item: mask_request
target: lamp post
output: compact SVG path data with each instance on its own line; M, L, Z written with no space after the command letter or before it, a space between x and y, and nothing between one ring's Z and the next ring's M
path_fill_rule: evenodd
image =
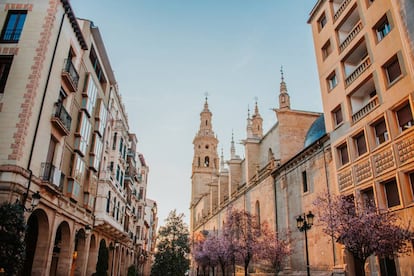
M306 257L307 275L310 276L310 272L309 259L308 247L307 230L311 229L311 228L313 224L314 215L313 215L310 210L308 214L299 215L296 219L297 221L297 228L298 228L300 232L304 232L305 236L305 241Z
M25 203L25 202L27 198L27 194L24 194L24 196L25 200L21 203L24 210L24 211L31 212L32 212L39 203L39 202L41 198L41 196L38 190L37 192L32 195L31 206L31 208L26 208Z

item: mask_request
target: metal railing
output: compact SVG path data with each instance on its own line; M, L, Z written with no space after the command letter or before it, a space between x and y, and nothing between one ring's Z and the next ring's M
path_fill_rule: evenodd
M78 87L79 77L79 75L74 66L71 60L70 59L66 59L64 69L63 67L63 72L67 73L70 77L76 89Z
M61 102L56 102L55 105L55 109L53 113L53 117L59 119L62 123L64 127L68 130L68 132L70 131L72 118L66 110Z

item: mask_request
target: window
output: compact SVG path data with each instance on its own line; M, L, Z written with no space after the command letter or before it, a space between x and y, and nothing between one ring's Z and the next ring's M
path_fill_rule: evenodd
M143 196L144 190L142 186L139 190L138 199L138 200L142 200L143 198Z
M85 155L88 145L90 139L91 129L91 124L86 113L82 112L80 112L78 119L78 124L76 136L75 141L75 149L83 156Z
M323 29L325 26L327 22L327 19L325 14L324 12L318 20L318 25L319 31Z
M354 137L354 140L357 152L357 155L360 156L367 152L367 148L365 139L365 135L363 131L362 131Z
M371 206L374 207L375 205L375 201L373 187L366 189L361 192L361 197L363 205L366 208Z
M396 114L400 131L401 132L402 132L414 125L413 116L410 107L409 102L406 103L406 104L397 110L396 109Z
M326 59L332 52L332 47L329 39L324 45L322 48L322 53L323 59Z
M387 77L388 84L391 84L399 78L402 74L402 73L398 58L397 56L394 56L391 60L384 65L384 67L383 67Z
M349 161L349 159L347 145L348 144L344 143L337 148L339 160L340 160L340 164L343 165L347 164Z
M106 206L106 212L109 213L110 211L110 207L111 195L111 191L108 191L107 201Z
M400 205L400 201L397 183L395 179L392 179L382 184L384 185L385 194L387 202L387 207L389 208Z
M115 150L117 142L117 134L115 131L113 141L112 150Z
M309 192L308 191L308 186L307 177L307 173L308 172L304 171L302 173L302 177L303 193Z
M259 232L260 230L261 223L260 210L260 204L258 200L257 200L255 204L256 213L257 225L259 228Z
M338 83L337 79L336 74L334 71L327 79L328 86L329 90L331 90L336 87Z
M0 56L0 94L4 93L7 80L11 65L12 64L13 56L9 56L7 55L5 56Z
M380 41L391 31L391 27L388 21L387 16L384 16L375 27L375 29L377 36L378 42Z
M210 157L206 156L204 161L204 165L205 167L209 167L209 158Z
M3 29L1 35L0 42L7 43L15 43L19 41L27 13L27 11L23 10L10 10L8 13Z
M85 90L83 94L82 103L82 108L86 110L89 116L93 116L94 115L93 111L96 103L97 95L97 88L94 81L92 75L88 74Z
M75 154L72 155L71 160L70 174L72 178L76 179L78 182L82 182L84 174L85 174L85 163L80 155L79 155L75 153Z
M106 80L100 63L98 59L97 55L93 46L92 47L90 51L90 55L89 57L93 67L94 67L95 72L98 79L101 84L101 85L106 83Z
M372 126L374 129L375 138L376 142L377 145L381 144L385 142L389 139L386 124L384 118L381 118L381 119L372 125Z
M413 194L413 200L414 198L414 172L410 172L412 173L409 173L409 180L411 188L412 196Z
M335 126L337 126L342 123L343 119L342 112L342 110L340 106L338 107L332 112Z

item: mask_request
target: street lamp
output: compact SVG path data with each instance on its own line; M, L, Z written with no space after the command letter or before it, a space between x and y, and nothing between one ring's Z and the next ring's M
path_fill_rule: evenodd
M86 225L85 228L85 234L88 235L91 233L92 229L90 225Z
M310 210L308 214L299 215L296 219L297 221L297 229L298 227L299 231L304 232L305 236L305 243L306 255L307 275L310 276L309 258L308 247L307 230L311 229L311 228L313 224L314 215L313 215Z
M32 195L31 206L31 208L26 208L25 203L26 200L25 199L22 203L23 210L28 212L32 212L39 203L39 202L41 198L41 196L38 190L37 192ZM27 199L27 195L25 192L24 197L26 199Z

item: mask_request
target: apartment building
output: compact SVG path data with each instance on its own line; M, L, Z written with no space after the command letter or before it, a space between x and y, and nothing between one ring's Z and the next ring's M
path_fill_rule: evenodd
M100 246L109 249L109 273L125 276L130 265L138 266L138 259L143 242L139 240L139 226L144 224L144 217L139 212L145 205L148 165L139 162L137 147L137 137L130 132L125 109L99 29L90 21L77 19L68 0L36 1L7 0L0 2L0 141L0 202L20 202L24 207L28 227L26 239L26 262L21 274L28 275L90 275L95 272ZM40 197L40 201L34 206L29 202ZM146 178L141 177L143 171Z
M312 28L324 110L326 129L330 136L335 169L336 192L354 197L355 201L362 203L366 200L372 200L379 208L397 213L406 225L414 214L414 122L413 118L414 106L413 35L414 28L412 20L413 1L371 0L343 0L321 1L317 2L312 11L308 22ZM414 271L414 255L391 259L371 257L366 268L368 275L412 275ZM345 264L352 264L352 256L344 251ZM352 265L348 265L345 270L352 275L353 271Z

